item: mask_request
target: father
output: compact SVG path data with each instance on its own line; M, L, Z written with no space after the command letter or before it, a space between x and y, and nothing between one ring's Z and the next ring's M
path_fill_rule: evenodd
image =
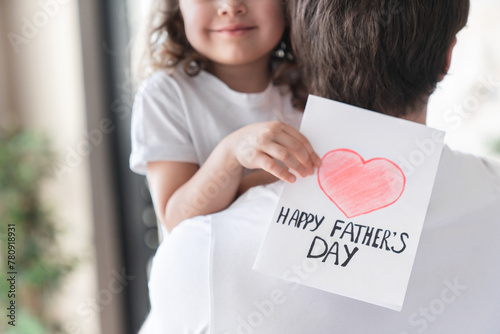
M500 243L500 168L482 159L454 152L446 147L443 153L402 313L299 285L312 271L306 264L298 264L285 273L293 282L275 279L251 270L283 183L253 188L242 196L228 209L220 213L188 220L179 225L161 246L155 258L150 283L152 310L149 321L153 333L397 333L498 333L500 326ZM294 43L308 86L314 94L425 124L427 99L448 70L456 34L466 23L469 6L468 0L419 0L407 1L367 0L289 0Z

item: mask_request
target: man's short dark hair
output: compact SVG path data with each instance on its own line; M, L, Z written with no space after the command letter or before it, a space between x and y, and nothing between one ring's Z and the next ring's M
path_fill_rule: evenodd
M303 70L305 82L311 93L350 104L399 117L404 116L420 106L435 89L440 75L445 71L447 52L452 44L456 35L466 24L469 11L469 0L304 0L289 0L289 8L296 53Z

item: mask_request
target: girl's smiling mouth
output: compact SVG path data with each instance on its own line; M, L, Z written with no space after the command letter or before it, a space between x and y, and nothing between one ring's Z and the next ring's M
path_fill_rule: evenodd
M210 31L228 36L240 36L245 34L253 30L257 29L257 26L248 25L236 24L231 24L233 25L228 25L218 29L214 29Z

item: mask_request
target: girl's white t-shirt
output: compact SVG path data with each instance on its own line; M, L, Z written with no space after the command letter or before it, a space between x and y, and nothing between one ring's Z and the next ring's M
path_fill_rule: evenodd
M302 118L302 112L293 108L291 101L291 93L284 88L270 84L262 93L241 93L233 90L213 75L203 70L195 77L188 76L180 67L171 75L164 71L159 71L152 75L141 87L136 95L133 108L131 129L132 149L130 160L130 167L135 173L146 174L147 163L151 161L173 161L186 162L202 165L219 142L228 135L240 128L250 124L267 121L278 120L298 129Z

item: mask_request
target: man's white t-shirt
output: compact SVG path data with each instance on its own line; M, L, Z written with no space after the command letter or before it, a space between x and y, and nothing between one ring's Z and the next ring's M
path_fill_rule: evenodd
M295 283L278 279L253 271L252 267L278 199L283 183L279 182L268 186L252 188L225 211L184 221L161 244L154 259L149 286L152 309L142 333L282 334L364 334L463 333L486 334L500 333L500 167L479 158L454 152L445 146L402 311L398 312L297 284L309 268L290 268L289 277L296 277Z
M173 161L186 162L202 165L219 142L228 135L240 128L250 124L267 121L278 120L298 129L301 121L302 112L293 108L291 101L291 94L283 88L270 84L262 93L241 93L233 90L217 78L206 71L202 71L196 76L190 77L179 67L172 75L160 70L152 75L139 89L134 102L131 131L132 135L132 152L130 158L130 167L135 173L146 174L147 161Z

